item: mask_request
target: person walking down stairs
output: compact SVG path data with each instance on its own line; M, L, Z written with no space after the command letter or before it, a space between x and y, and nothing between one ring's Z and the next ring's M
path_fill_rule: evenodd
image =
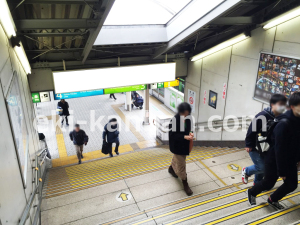
M190 152L190 143L193 139L193 133L191 133L191 127L192 123L190 117L189 119L185 118L190 115L191 111L191 107L188 103L184 102L178 106L178 112L172 119L169 125L169 145L170 151L174 154L172 160L171 164L168 171L173 177L178 178L178 177L182 180L183 186L185 191L188 196L192 195L193 193L189 186L187 181L186 164L186 157Z
M81 160L83 157L82 153L83 151L83 145L87 145L88 140L88 136L86 134L84 130L81 130L79 124L76 124L74 130L70 132L69 136L75 147L76 152L77 154L78 160L78 164L81 164Z

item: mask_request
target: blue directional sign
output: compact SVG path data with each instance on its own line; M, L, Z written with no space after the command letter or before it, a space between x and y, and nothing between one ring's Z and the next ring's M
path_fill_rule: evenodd
M102 95L104 94L104 90L102 89L98 90L96 90L86 91L74 92L68 93L56 94L54 91L54 99L57 100L66 99L75 98L86 97L91 96Z

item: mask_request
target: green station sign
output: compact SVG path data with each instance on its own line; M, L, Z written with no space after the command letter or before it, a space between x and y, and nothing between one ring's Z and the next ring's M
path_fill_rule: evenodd
M136 91L145 90L147 89L147 85L136 85L132 86L120 87L104 89L104 94L109 94L125 92Z
M39 93L38 92L36 93L32 93L32 102L35 103L40 103L41 101Z
M164 88L164 82L160 83L157 83L157 88Z

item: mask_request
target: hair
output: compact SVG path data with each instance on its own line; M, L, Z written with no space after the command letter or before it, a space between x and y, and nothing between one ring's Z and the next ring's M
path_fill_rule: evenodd
M108 121L110 122L117 122L117 119L115 118L113 118Z
M300 92L296 92L292 94L289 100L289 107L294 106L296 106L300 104Z
M280 94L276 94L272 95L272 96L270 100L270 106L273 104L275 104L279 102L287 103L287 99L284 95Z
M192 110L190 105L188 103L184 102L182 103L180 103L177 109L178 109L178 113L185 113L183 112L188 111L190 114Z
M81 126L79 124L75 124L75 127L78 128Z

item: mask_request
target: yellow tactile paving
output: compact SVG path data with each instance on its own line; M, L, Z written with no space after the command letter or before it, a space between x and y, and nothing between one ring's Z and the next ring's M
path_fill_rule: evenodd
M112 107L123 121L126 125L128 125L130 130L136 137L139 141L145 141L144 137L137 131L135 127L130 121L123 113L123 112L118 108L124 104L114 104L116 105L111 105Z
M72 192L99 185L117 180L163 169L169 166L172 156L168 149L161 148L157 148L149 150L134 152L116 157L99 160L72 166L59 168L50 170L45 187L45 192L47 198ZM236 148L207 148L204 147L200 148L196 148L187 159L188 163L196 160L209 158L235 152L241 150ZM60 166L76 162L78 160L73 156L68 157L64 157L53 161L53 164ZM93 151L95 152L83 153L84 158L83 161L93 159L95 155L99 155L100 151ZM120 147L120 151L133 151L132 147L129 145Z

